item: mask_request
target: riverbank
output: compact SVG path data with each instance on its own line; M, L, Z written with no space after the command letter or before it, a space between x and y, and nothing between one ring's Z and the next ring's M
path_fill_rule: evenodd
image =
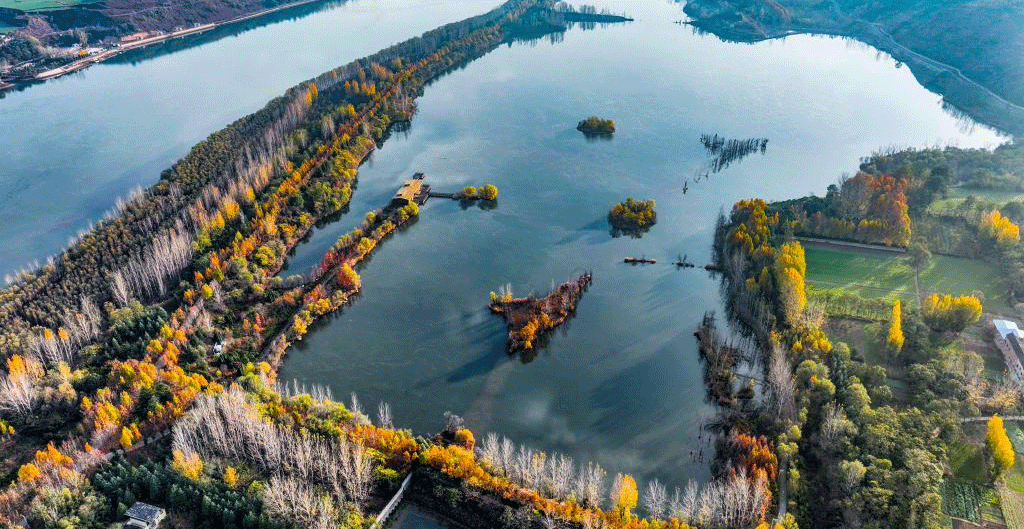
M292 8L326 0L302 0L259 11L220 22L204 24L164 34L154 36L108 48L97 54L88 56L59 67L42 72L33 77L26 79L19 79L6 83L0 82L0 90L16 87L20 84L26 84L59 77L85 68L116 56L128 51L167 41L168 40L198 34L219 27L233 24Z

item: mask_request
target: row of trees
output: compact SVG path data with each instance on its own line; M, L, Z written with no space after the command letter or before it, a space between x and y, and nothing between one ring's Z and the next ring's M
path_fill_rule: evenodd
M702 487L692 482L684 489L676 489L671 496L660 482L653 480L645 487L642 497L635 479L627 474L618 474L608 483L605 470L592 463L575 467L571 459L559 454L547 455L490 434L480 449L478 457L464 447L456 444L431 446L422 454L425 463L465 482L514 501L524 502L548 514L580 523L587 527L614 527L618 528L649 527L682 528L695 527L753 527L762 525L771 496L767 475L762 471L750 476L746 466L741 464L725 476ZM643 505L647 518L633 514L638 505Z
M803 206L796 218L799 229L820 236L889 245L904 246L909 245L911 234L911 225L906 194L911 185L910 178L887 174L877 175L860 171L853 177L845 179L839 188L831 186L823 204L811 211L806 209L814 204L814 200L802 201Z

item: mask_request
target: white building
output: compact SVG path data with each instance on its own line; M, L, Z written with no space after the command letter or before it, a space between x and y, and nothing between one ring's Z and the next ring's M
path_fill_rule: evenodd
M1002 352L1008 369L1012 376L1019 382L1024 382L1024 331L1018 328L1016 323L1008 320L994 319L993 322L996 332L996 345Z

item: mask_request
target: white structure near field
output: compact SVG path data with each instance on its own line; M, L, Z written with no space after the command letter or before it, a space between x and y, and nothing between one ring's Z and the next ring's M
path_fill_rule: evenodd
M125 528L156 529L166 514L164 509L141 502L137 502L126 510L125 514L129 519L125 524Z
M1016 323L1008 320L994 319L993 322L996 332L996 337L995 341L997 346L1003 353L1006 365L1010 373L1018 383L1024 382L1024 331L1018 328Z

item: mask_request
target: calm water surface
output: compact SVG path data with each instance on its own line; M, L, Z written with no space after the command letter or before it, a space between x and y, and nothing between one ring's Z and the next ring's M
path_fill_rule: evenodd
M939 97L919 87L910 73L874 50L843 40L804 36L754 45L728 44L672 23L682 14L670 3L621 1L598 3L637 18L635 23L567 33L561 42L503 47L427 88L410 131L393 138L362 168L350 215L317 231L292 257L288 273L308 270L339 235L350 229L367 210L383 205L405 177L421 170L437 190L495 182L501 190L498 208L489 211L436 199L424 206L419 222L384 245L362 271L364 294L350 307L320 324L292 352L281 376L329 385L342 395L354 390L370 408L382 399L391 402L397 422L424 433L439 430L445 409L462 415L479 437L492 430L539 448L570 453L579 460L595 460L614 471L681 484L688 478L707 479L707 440L699 437L701 416L708 415L692 333L704 312L720 306L716 281L701 269L676 270L667 263L681 253L703 265L707 260L714 217L739 198L758 196L776 199L818 192L858 165L858 158L881 146L942 144L989 145L1000 141L997 133L956 119L942 111ZM531 362L504 354L504 323L486 310L488 292L509 283L517 293L540 292L582 270L593 270L595 279L574 317ZM658 224L640 239L610 237L605 217L610 206L628 195L657 200ZM769 137L767 149L695 183L709 161L698 138L705 133L734 138ZM592 114L614 118L619 130L611 141L588 141L573 128L577 120ZM623 255L658 257L659 265L638 267L621 264Z
M494 182L502 190L497 209L485 210L435 198L425 205L419 221L384 244L362 270L364 290L354 304L319 324L292 352L280 376L330 386L339 397L356 391L368 409L389 400L397 423L424 434L440 429L446 409L461 414L479 438L493 430L541 449L561 451L646 480L656 477L673 484L707 477L707 441L699 438L700 417L707 414L692 332L705 311L719 308L717 282L700 269L676 270L667 263L681 253L702 265L707 259L714 216L740 198L759 196L776 199L819 192L879 146L991 146L1001 141L997 133L954 118L941 109L940 98L920 87L909 72L874 50L844 40L802 36L753 45L725 43L672 23L684 17L678 4L659 1L603 0L591 3L636 17L635 23L566 33L561 41L505 46L427 87L410 131L394 135L361 171L349 214L317 230L290 260L289 273L306 270L367 211L383 205L405 177L422 170L437 190ZM193 143L303 79L444 22L485 11L496 1L358 0L141 62L107 64L0 99L0 216L0 240L6 270L46 255L112 204L115 196L135 184L148 185ZM540 292L582 270L593 270L595 280L573 317L530 362L504 354L504 323L487 312L488 292L509 283L517 293ZM610 206L628 195L657 200L658 224L640 239L610 237L605 217ZM734 138L769 137L768 148L696 183L709 161L698 139L704 133ZM573 128L578 120L592 114L614 118L620 131L609 141L588 141ZM660 264L643 267L622 265L623 255L658 257Z
M32 261L41 261L68 244L68 239L110 210L116 198L138 185L145 187L156 182L161 172L207 135L254 111L299 82L437 26L486 11L497 0L349 0L290 11L155 46L135 50L76 73L0 96L0 275L19 269ZM260 24L293 16L301 17L268 25Z

